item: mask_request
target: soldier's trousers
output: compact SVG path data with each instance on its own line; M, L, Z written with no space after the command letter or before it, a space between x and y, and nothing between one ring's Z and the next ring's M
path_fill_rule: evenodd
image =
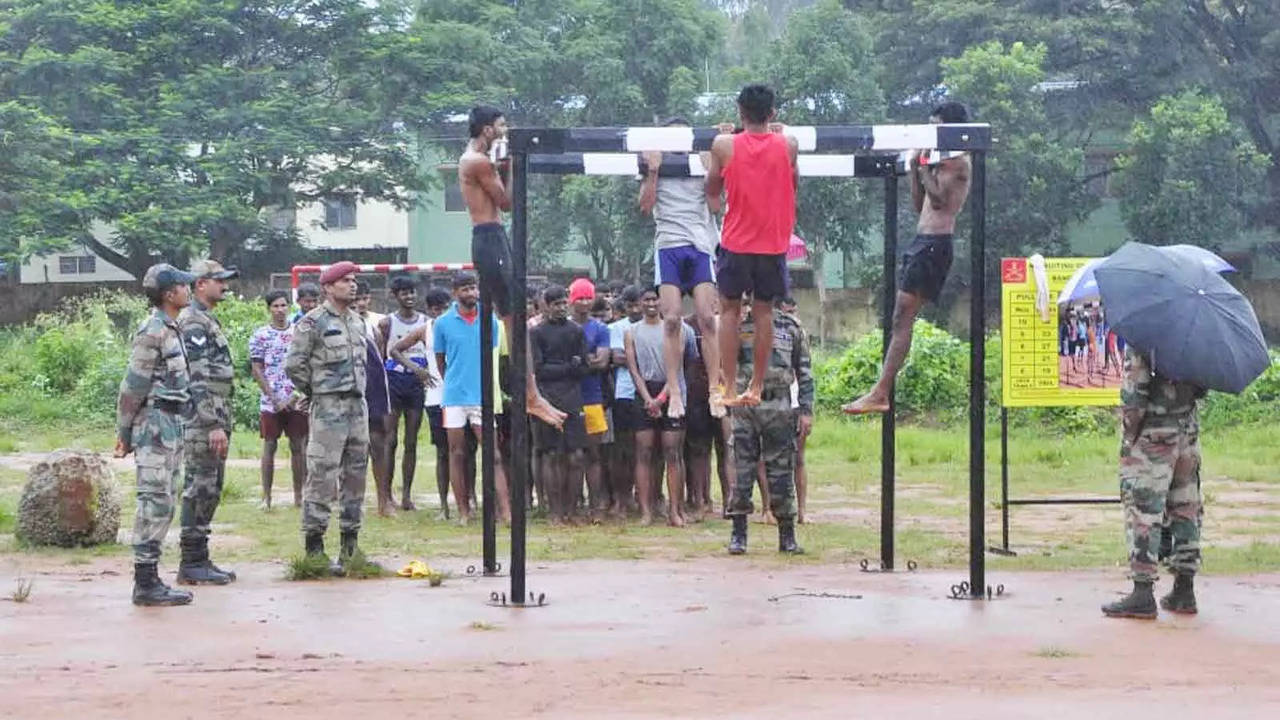
M304 533L323 532L327 529L333 503L339 502L339 522L342 531L358 531L361 525L362 509L365 492L369 445L368 412L365 398L357 396L317 395L311 398L309 440L306 453L308 473L303 490L302 529Z
M132 539L136 564L157 564L160 558L161 546L173 519L180 478L184 463L183 427L181 418L175 414L147 407L133 427L132 442L135 455L137 474L136 508Z
M183 543L207 541L213 517L219 504L225 478L225 458L211 451L206 430L194 432L188 431L185 440L185 475L181 514L181 536Z
M1120 481L1132 578L1136 581L1153 581L1157 580L1162 534L1171 534L1170 548L1166 562L1170 569L1179 574L1194 574L1200 564L1200 533L1203 510L1200 485L1200 449L1198 439L1198 424L1194 417L1189 417L1170 427L1145 428L1134 443L1121 448Z
M733 463L735 478L729 515L750 515L754 510L752 497L760 461L764 462L769 494L768 502L774 517L781 519L793 518L796 514L794 475L797 430L794 411L790 408L789 395L785 401L771 400L754 407L734 408L732 412L734 431Z

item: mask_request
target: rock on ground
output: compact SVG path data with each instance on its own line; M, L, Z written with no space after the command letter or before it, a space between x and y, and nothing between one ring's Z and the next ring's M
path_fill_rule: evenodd
M30 545L80 546L114 542L120 525L120 490L107 461L97 454L59 449L31 468L19 504L16 534L20 541Z

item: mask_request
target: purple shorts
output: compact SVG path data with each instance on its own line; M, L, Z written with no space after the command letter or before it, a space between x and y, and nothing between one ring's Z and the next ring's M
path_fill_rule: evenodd
M682 293L691 294L694 288L701 284L715 282L714 271L714 262L713 257L690 245L658 249L655 256L655 285L670 285L679 287Z

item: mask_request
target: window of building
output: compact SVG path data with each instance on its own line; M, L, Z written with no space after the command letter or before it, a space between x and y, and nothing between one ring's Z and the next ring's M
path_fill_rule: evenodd
M96 257L92 255L86 255L84 256L59 256L59 273L63 275L86 274L92 274L96 272Z
M356 218L356 202L353 196L340 196L333 198L328 198L323 201L325 212L325 227L329 230L354 229L357 225Z
M456 166L448 166L439 168L444 190L444 208L446 212L467 212L467 207L460 189L457 170Z

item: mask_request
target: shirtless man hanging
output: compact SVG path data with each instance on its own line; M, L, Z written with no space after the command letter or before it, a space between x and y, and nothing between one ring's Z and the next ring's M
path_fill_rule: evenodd
M925 301L936 302L944 284L953 259L952 239L957 215L964 206L970 187L971 161L967 153L953 156L935 163L927 163L918 150L908 156L913 203L920 216L915 239L902 255L890 342L879 379L867 394L841 408L846 413L855 415L887 412L890 407L890 392L897 375L909 353L914 321ZM930 119L933 123L965 123L969 121L965 106L956 102L947 102L933 109Z
M492 159L489 154L496 142L505 146L507 126L503 112L495 107L479 105L471 110L469 118L469 143L459 162L459 183L473 224L472 259L479 276L482 297L493 302L506 328L507 337L513 337L511 306L512 271L509 244L506 232L500 221L500 211L511 210L512 202L509 178L510 166L508 158ZM532 373L532 364L527 364L526 405L527 413L559 429L568 416L545 400L539 392Z

